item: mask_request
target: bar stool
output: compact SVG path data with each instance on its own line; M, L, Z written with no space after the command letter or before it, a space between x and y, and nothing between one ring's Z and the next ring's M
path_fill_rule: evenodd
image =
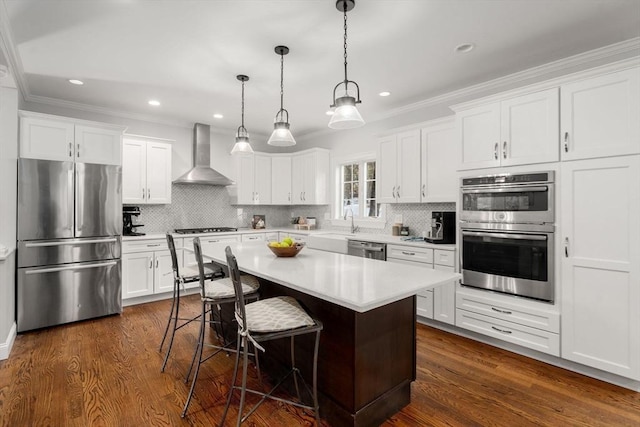
M238 334L235 363L232 382L220 426L224 425L234 390L240 389L240 400L238 412L237 426L239 426L268 398L314 411L316 424L320 424L317 390L317 368L320 333L324 325L318 320L311 317L294 298L286 296L270 298L246 304L242 291L237 261L230 247L226 246L226 253L228 272L235 289L235 314L238 325ZM281 338L290 338L291 361L292 365L291 369L269 392L265 393L246 388L247 377L248 347L250 342L255 348L265 351L260 343ZM315 342L313 364L313 382L311 390L295 365L295 336L306 334L315 333ZM300 392L297 379L299 376L305 387L312 397L313 401L313 406L273 396L273 392L291 375L293 375L297 397L300 402ZM243 410L246 392L261 396L261 400L243 417ZM240 386L235 385L241 351L243 355L243 362L242 381Z
M220 305L236 302L236 292L234 284L229 277L211 281L205 281L205 271L202 254L200 239L197 237L193 239L195 257L197 261L199 272L200 291L202 306L200 317L200 327L197 345L195 350L190 368L185 378L186 383L195 364L195 370L188 397L181 416L184 417L193 396L198 375L201 364L222 351L231 352L235 351L232 347L233 341L227 343L224 337L224 329L221 327L221 333L217 335L222 337L222 345L218 345L204 342L206 325L213 322L222 325L223 321L220 312ZM258 300L259 281L254 277L247 275L238 278L238 291L242 297L251 300ZM214 352L203 358L203 350L205 346L213 348ZM207 314L211 314L211 320L207 320ZM217 321L213 315L217 313Z
M159 349L160 353L171 328L171 333L166 354L165 355L161 371L164 372L172 347L176 331L198 319L200 315L189 318L179 318L180 295L185 289L185 284L199 280L199 272L197 267L184 267L181 275L177 257L174 240L172 235L167 233L166 238L171 257L174 280L172 303L171 309L163 337ZM208 263L203 266L205 279L211 279L224 277L224 273L222 269L219 265L212 263Z

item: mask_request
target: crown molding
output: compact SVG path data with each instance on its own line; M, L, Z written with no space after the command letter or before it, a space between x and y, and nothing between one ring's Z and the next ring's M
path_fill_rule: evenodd
M25 100L25 94L29 93L28 83L24 77L24 69L20 58L17 54L14 47L15 46L10 25L8 19L8 12L6 8L6 4L4 0L0 0L0 49L2 49L5 54L10 69L12 73L14 82L23 98Z

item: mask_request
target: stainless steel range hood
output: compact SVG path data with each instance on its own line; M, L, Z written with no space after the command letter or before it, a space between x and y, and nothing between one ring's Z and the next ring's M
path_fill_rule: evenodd
M204 124L196 123L194 127L193 146L193 168L178 178L172 183L181 184L197 184L223 186L234 184L234 182L225 176L210 167L210 126Z

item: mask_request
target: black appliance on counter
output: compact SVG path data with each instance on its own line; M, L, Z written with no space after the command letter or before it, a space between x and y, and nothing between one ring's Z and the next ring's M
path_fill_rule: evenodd
M429 237L425 237L425 241L435 244L455 244L456 240L456 227L455 223L456 219L456 212L434 211L432 214Z
M146 234L144 233L134 231L135 228L144 226L144 224L133 224L133 217L136 217L140 215L140 208L136 206L123 206L123 236L142 236Z

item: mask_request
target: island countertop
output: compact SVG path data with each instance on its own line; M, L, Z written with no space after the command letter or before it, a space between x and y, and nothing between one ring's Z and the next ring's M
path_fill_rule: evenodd
M222 243L209 245L202 255L226 266L225 248L229 246L236 257L239 270L362 313L416 294L419 291L439 286L461 278L460 274L409 265L393 263L305 248L294 258L278 258L270 251L265 242Z

